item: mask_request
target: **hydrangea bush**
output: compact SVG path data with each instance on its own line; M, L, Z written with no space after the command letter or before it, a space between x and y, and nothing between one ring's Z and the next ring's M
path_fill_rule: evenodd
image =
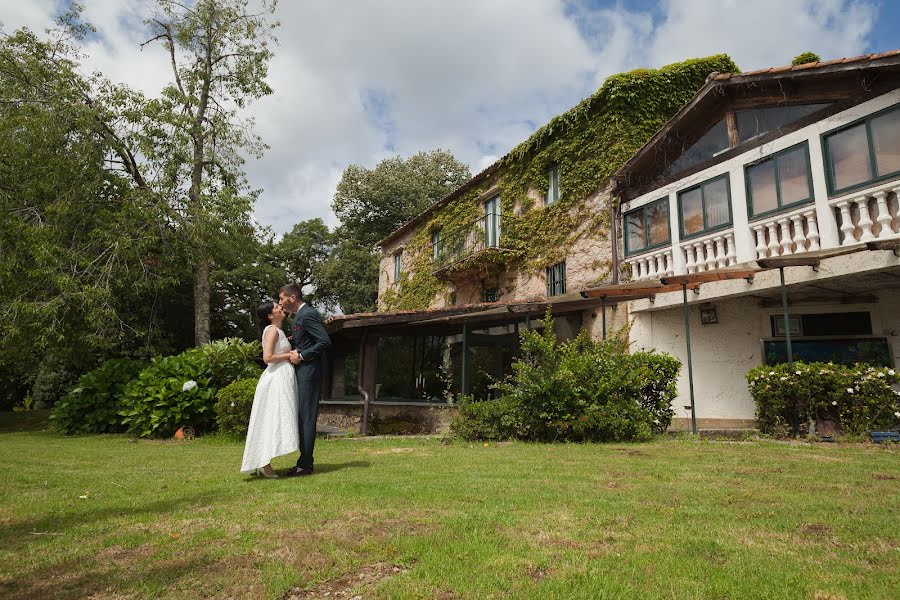
M216 396L215 414L219 431L225 433L246 437L248 430L249 421L258 378L250 378L235 381L220 390Z
M795 363L756 367L748 372L747 380L757 408L757 422L761 432L769 434L798 434L804 431L809 420L828 419L837 422L845 433L862 434L872 430L884 430L900 428L900 375L895 369L864 364L842 365L815 362L811 363Z
M548 314L543 323L543 333L531 330L523 332L520 357L513 361L513 376L495 386L499 393L499 399L480 402L463 402L452 429L463 437L471 439L495 439L506 437L542 441L611 441L648 439L652 434L666 431L674 412L670 404L677 394L676 383L681 363L669 355L644 352L628 354L624 342L617 340L603 342L595 341L584 331L574 339L558 342L554 332L553 321Z
M76 385L56 404L52 417L55 426L65 434L86 433L110 433L124 430L119 413L122 409L122 395L126 386L137 374L143 365L140 361L124 359L113 359L107 361L97 368L81 376Z

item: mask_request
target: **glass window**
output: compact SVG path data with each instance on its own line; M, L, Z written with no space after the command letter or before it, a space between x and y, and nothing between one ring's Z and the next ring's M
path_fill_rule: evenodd
M559 173L557 164L550 167L548 174L548 190L545 196L545 204L551 204L559 200L560 196L559 179Z
M402 271L402 252L397 252L394 256L394 282L398 282Z
M763 134L780 129L828 106L828 104L807 104L809 105L787 106L742 110L735 111L735 113L739 144Z
M782 207L811 200L813 195L809 171L808 148L806 144L802 144L776 154L760 162L746 166L746 173L751 216L768 213Z
M724 175L682 192L678 196L682 236L687 237L710 230L726 226L731 223L730 195L728 175Z
M566 280L565 263L564 261L547 268L546 276L547 280L547 295L548 297L566 294Z
M828 135L824 138L829 179L830 192L835 193L900 173L900 108L894 107L889 110L868 118L863 121Z
M871 124L871 129L876 162L876 168L879 175L884 175L900 171L900 110L895 110L872 119Z
M718 122L697 141L671 163L666 174L674 174L710 158L729 148L729 142L725 120L723 119Z
M485 217L485 247L498 247L500 235L500 197L496 196L484 203Z
M632 254L648 248L669 243L670 237L668 198L664 198L643 206L628 213L624 217L626 254Z
M440 258L442 249L441 246L441 232L439 229L432 232L433 261L438 261Z

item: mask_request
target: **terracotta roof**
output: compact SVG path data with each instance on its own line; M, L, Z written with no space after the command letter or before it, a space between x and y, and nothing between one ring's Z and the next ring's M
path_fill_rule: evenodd
M765 74L772 74L796 71L801 71L835 65L878 60L900 55L900 49L896 49L880 53L875 53L843 58L831 59L833 60L807 63L799 65L787 65L775 67L769 67L741 73L722 73L717 75L714 79L720 81L727 80L740 81L740 80Z

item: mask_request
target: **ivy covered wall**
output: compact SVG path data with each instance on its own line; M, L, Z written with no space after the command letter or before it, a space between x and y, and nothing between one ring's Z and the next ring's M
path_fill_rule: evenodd
M480 201L496 192L500 194L504 245L509 252L484 252L473 261L493 264L466 264L474 275L490 266L511 272L538 277L545 267L564 259L585 235L606 241L610 232L610 210L587 201L608 185L609 177L703 86L710 72L741 72L728 55L722 54L705 58L693 59L656 69L641 69L610 76L596 93L562 115L557 116L498 161L492 177L444 202L412 231L383 246L382 273L392 268L392 254L402 243L404 269L399 282L388 284L387 277L381 276L379 303L380 310L417 309L448 303L453 284L433 275L431 233L439 228L445 236L463 230L484 214ZM560 200L545 207L541 199L549 184L548 171L555 164L559 174Z

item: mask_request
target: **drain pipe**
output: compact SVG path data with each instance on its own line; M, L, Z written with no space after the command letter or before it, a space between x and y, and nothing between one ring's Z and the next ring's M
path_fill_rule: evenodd
M368 427L370 404L371 399L368 390L365 389L364 381L365 367L365 359L368 335L368 328L364 329L360 343L358 366L358 389L363 399L363 414L361 428L361 435L368 435Z

